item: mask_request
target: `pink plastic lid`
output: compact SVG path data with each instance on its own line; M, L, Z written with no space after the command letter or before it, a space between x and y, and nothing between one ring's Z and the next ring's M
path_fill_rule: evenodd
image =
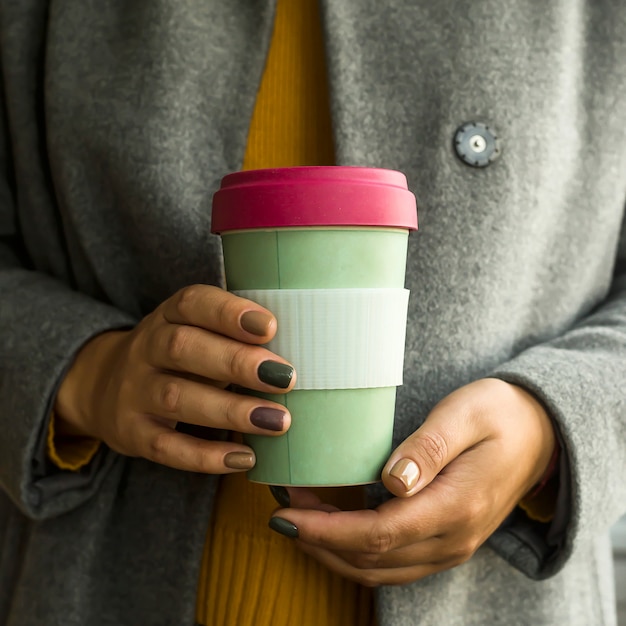
M417 210L415 196L408 190L406 176L398 171L374 168L339 166L317 166L254 170L233 173L224 177L213 199L212 220L212 233L246 229L313 226L366 226L395 227L413 230L417 229Z

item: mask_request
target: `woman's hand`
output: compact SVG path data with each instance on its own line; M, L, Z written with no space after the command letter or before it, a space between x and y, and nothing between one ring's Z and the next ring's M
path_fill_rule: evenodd
M256 304L215 287L195 285L183 289L163 303L132 330L108 332L94 338L83 347L62 383L55 404L56 419L63 432L100 439L113 449L128 456L140 456L178 469L217 474L249 469L256 463L252 450L245 445L226 441L208 441L178 432L174 429L178 422L248 433L280 435L290 427L290 416L285 407L272 402L226 390L230 383L262 392L285 393L295 385L295 371L286 361L258 345L267 343L276 333L276 320L270 312Z
M540 480L547 468L556 443L552 424L544 409L534 397L520 388L496 379L483 379L457 390L437 405L420 428L394 451L383 471L383 483L396 496L374 510L343 511L324 503L308 489L288 488L291 508L277 511L270 524L272 528L297 539L301 549L341 575L368 586L407 583L465 562L496 529L517 504Z

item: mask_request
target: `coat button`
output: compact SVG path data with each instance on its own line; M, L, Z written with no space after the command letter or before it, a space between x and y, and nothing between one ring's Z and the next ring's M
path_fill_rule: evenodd
M494 130L485 124L480 122L469 122L458 128L454 137L454 147L457 154L463 161L469 165L476 167L485 167L497 159L501 152L498 138Z

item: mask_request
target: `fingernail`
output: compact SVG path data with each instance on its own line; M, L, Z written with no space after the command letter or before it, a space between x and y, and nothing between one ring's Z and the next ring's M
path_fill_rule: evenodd
M258 336L263 336L267 334L269 330L269 327L273 319L271 315L260 311L248 311L243 314L240 319L240 325L245 331Z
M418 466L413 460L404 458L395 463L389 473L396 478L398 478L404 484L406 491L410 491L416 484L419 478L420 472Z
M286 508L290 507L290 497L287 489L281 486L270 485L270 490L274 498L281 507ZM281 519L279 518L271 518L274 519Z
M282 431L285 417L285 412L278 409L267 407L257 407L251 412L250 421L256 427L272 431Z
M285 389L288 387L293 377L294 372L294 368L289 365L283 363L272 361L263 361L258 368L258 378L263 382L278 388Z
M224 465L230 469L251 469L255 464L255 458L253 453L245 452L230 452L224 456Z
M278 517L272 517L269 522L269 527L273 530L287 537L292 538L299 538L299 533L298 528L292 523L282 518Z

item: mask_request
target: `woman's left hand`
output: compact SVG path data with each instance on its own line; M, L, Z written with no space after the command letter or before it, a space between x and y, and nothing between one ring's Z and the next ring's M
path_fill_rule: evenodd
M525 390L497 379L482 379L454 391L434 408L422 426L393 452L382 473L383 483L396 496L373 510L343 511L323 502L307 488L289 488L290 508L276 511L270 525L276 530L295 537L301 549L343 576L367 586L407 583L466 562L501 523L518 503L540 480L547 468L556 444L552 423L541 404ZM277 517L288 522L276 522Z

